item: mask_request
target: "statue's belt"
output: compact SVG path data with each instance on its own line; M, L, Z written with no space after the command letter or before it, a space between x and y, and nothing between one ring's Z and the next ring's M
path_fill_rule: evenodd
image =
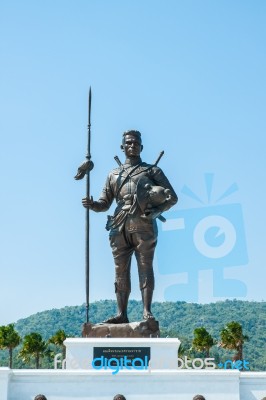
M125 198L119 200L118 203L118 209L114 215L112 216L108 215L107 220L106 229L109 230L113 228L119 228L120 231L123 228L127 215L131 214L134 215L137 208L136 195L132 194L128 194L123 197Z

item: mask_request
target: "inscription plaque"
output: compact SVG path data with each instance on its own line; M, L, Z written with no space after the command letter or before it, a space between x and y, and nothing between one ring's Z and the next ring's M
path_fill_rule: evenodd
M114 358L120 360L126 357L128 362L127 366L130 366L133 359L140 359L143 363L148 361L150 361L150 347L94 347L93 350L94 359L99 358L99 360L95 360L95 366L99 366L101 363L101 356L108 360ZM141 366L141 361L136 360L133 364L137 366ZM111 365L113 364L111 361ZM114 363L115 366L115 360Z

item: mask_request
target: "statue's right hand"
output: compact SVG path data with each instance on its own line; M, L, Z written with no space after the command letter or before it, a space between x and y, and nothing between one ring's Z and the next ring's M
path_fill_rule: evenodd
M90 198L86 197L82 199L82 203L85 208L91 208L94 203L92 195Z

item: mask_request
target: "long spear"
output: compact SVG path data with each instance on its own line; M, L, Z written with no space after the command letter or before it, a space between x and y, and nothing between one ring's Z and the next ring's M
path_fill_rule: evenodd
M86 197L90 200L90 171L93 169L94 165L91 159L90 145L91 141L91 101L92 97L91 92L91 86L89 90L88 109L88 141L86 159L81 165L78 169L76 176L74 178L77 180L83 179L86 174ZM90 209L86 207L86 211L85 242L85 271L86 293L86 323L90 322L89 321L89 289L90 273L89 275L90 269L90 245L89 247L90 241Z

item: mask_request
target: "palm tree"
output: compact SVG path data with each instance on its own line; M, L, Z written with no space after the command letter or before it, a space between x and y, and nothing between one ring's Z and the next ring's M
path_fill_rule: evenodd
M0 349L8 349L9 353L9 368L12 368L13 360L13 349L18 346L21 340L21 338L18 333L14 328L14 324L10 324L6 326L0 326Z
M66 348L64 344L65 339L68 337L65 332L64 330L58 330L49 340L48 342L60 347L61 347L62 351L62 357L64 361L66 354Z
M25 336L22 348L19 354L19 357L25 362L29 362L31 357L35 357L35 364L37 369L39 368L40 364L40 358L45 355L46 350L47 346L46 342L42 339L42 336L38 333L33 332Z
M248 336L244 335L243 336L242 325L237 322L233 321L229 323L226 326L220 333L221 338L220 347L231 350L236 350L237 353L234 357L234 361L239 360L243 360L243 348L244 342L249 340Z
M196 349L198 351L205 352L207 358L208 356L209 358L210 349L215 343L214 339L212 337L205 328L206 327L199 327L194 330L194 338L192 343L192 347Z

